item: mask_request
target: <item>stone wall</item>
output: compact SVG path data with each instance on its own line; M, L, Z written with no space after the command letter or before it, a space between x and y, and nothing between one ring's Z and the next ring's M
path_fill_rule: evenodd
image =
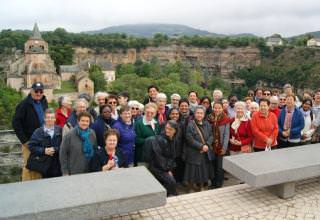
M157 58L162 64L171 63L178 61L183 61L191 64L192 65L200 65L200 67L209 71L210 72L217 72L226 77L235 70L248 66L255 66L260 65L261 60L259 48L250 47L243 47L239 48L231 47L225 49L215 48L205 48L191 47L172 45L173 46L150 47L140 50L139 52L134 49L129 49L125 54L121 51L115 53L103 52L97 55L94 50L86 48L75 48L74 62L78 64L83 60L102 61L108 61L115 65L125 63L135 63L137 59L141 59L143 61L150 61L154 58Z

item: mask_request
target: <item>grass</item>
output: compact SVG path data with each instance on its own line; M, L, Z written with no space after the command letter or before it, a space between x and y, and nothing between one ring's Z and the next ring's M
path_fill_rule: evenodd
M74 92L78 91L76 89L76 87L73 81L71 80L67 81L62 81L61 85L61 89L56 89L52 92L55 94L60 93L67 93Z

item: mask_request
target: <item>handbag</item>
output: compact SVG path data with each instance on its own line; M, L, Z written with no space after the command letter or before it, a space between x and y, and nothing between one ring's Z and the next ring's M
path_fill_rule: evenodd
M198 134L199 134L201 141L202 144L205 145L206 145L206 143L204 139L203 135L201 131L195 122L193 120L193 122ZM209 151L207 153L208 158L210 161L214 159L214 155L210 150L209 148ZM204 153L201 149L200 153Z
M29 159L28 157L26 168L33 171L36 171L44 175L46 174L48 170L51 165L52 159L52 157L47 155L41 155L41 156L33 154L30 154Z

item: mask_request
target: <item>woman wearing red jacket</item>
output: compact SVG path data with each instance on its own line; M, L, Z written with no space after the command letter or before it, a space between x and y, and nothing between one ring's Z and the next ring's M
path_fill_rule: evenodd
M241 153L247 153L251 152L252 133L251 128L250 120L247 118L246 113L246 105L244 102L240 101L235 103L235 109L236 113L235 118L233 118L230 124L231 124L230 131L230 146L229 150L231 155L233 155Z

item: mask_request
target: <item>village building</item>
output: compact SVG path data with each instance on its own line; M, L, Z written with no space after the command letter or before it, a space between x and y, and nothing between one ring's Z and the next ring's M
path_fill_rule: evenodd
M267 37L266 41L266 45L270 47L278 46L282 46L284 45L284 41L283 40L280 36L275 35L271 35L273 36Z
M53 90L61 88L61 77L57 74L56 69L54 65L54 61L50 57L48 49L48 43L44 41L38 27L36 23L34 26L32 35L24 45L24 54L10 63L8 72L7 73L7 85L17 90L18 91L22 91L26 96L29 92L31 87L34 82L42 82L44 85L44 92L48 100L52 100L53 96Z
M307 42L307 46L310 47L316 47L320 46L320 38L312 38L311 40L310 38Z

